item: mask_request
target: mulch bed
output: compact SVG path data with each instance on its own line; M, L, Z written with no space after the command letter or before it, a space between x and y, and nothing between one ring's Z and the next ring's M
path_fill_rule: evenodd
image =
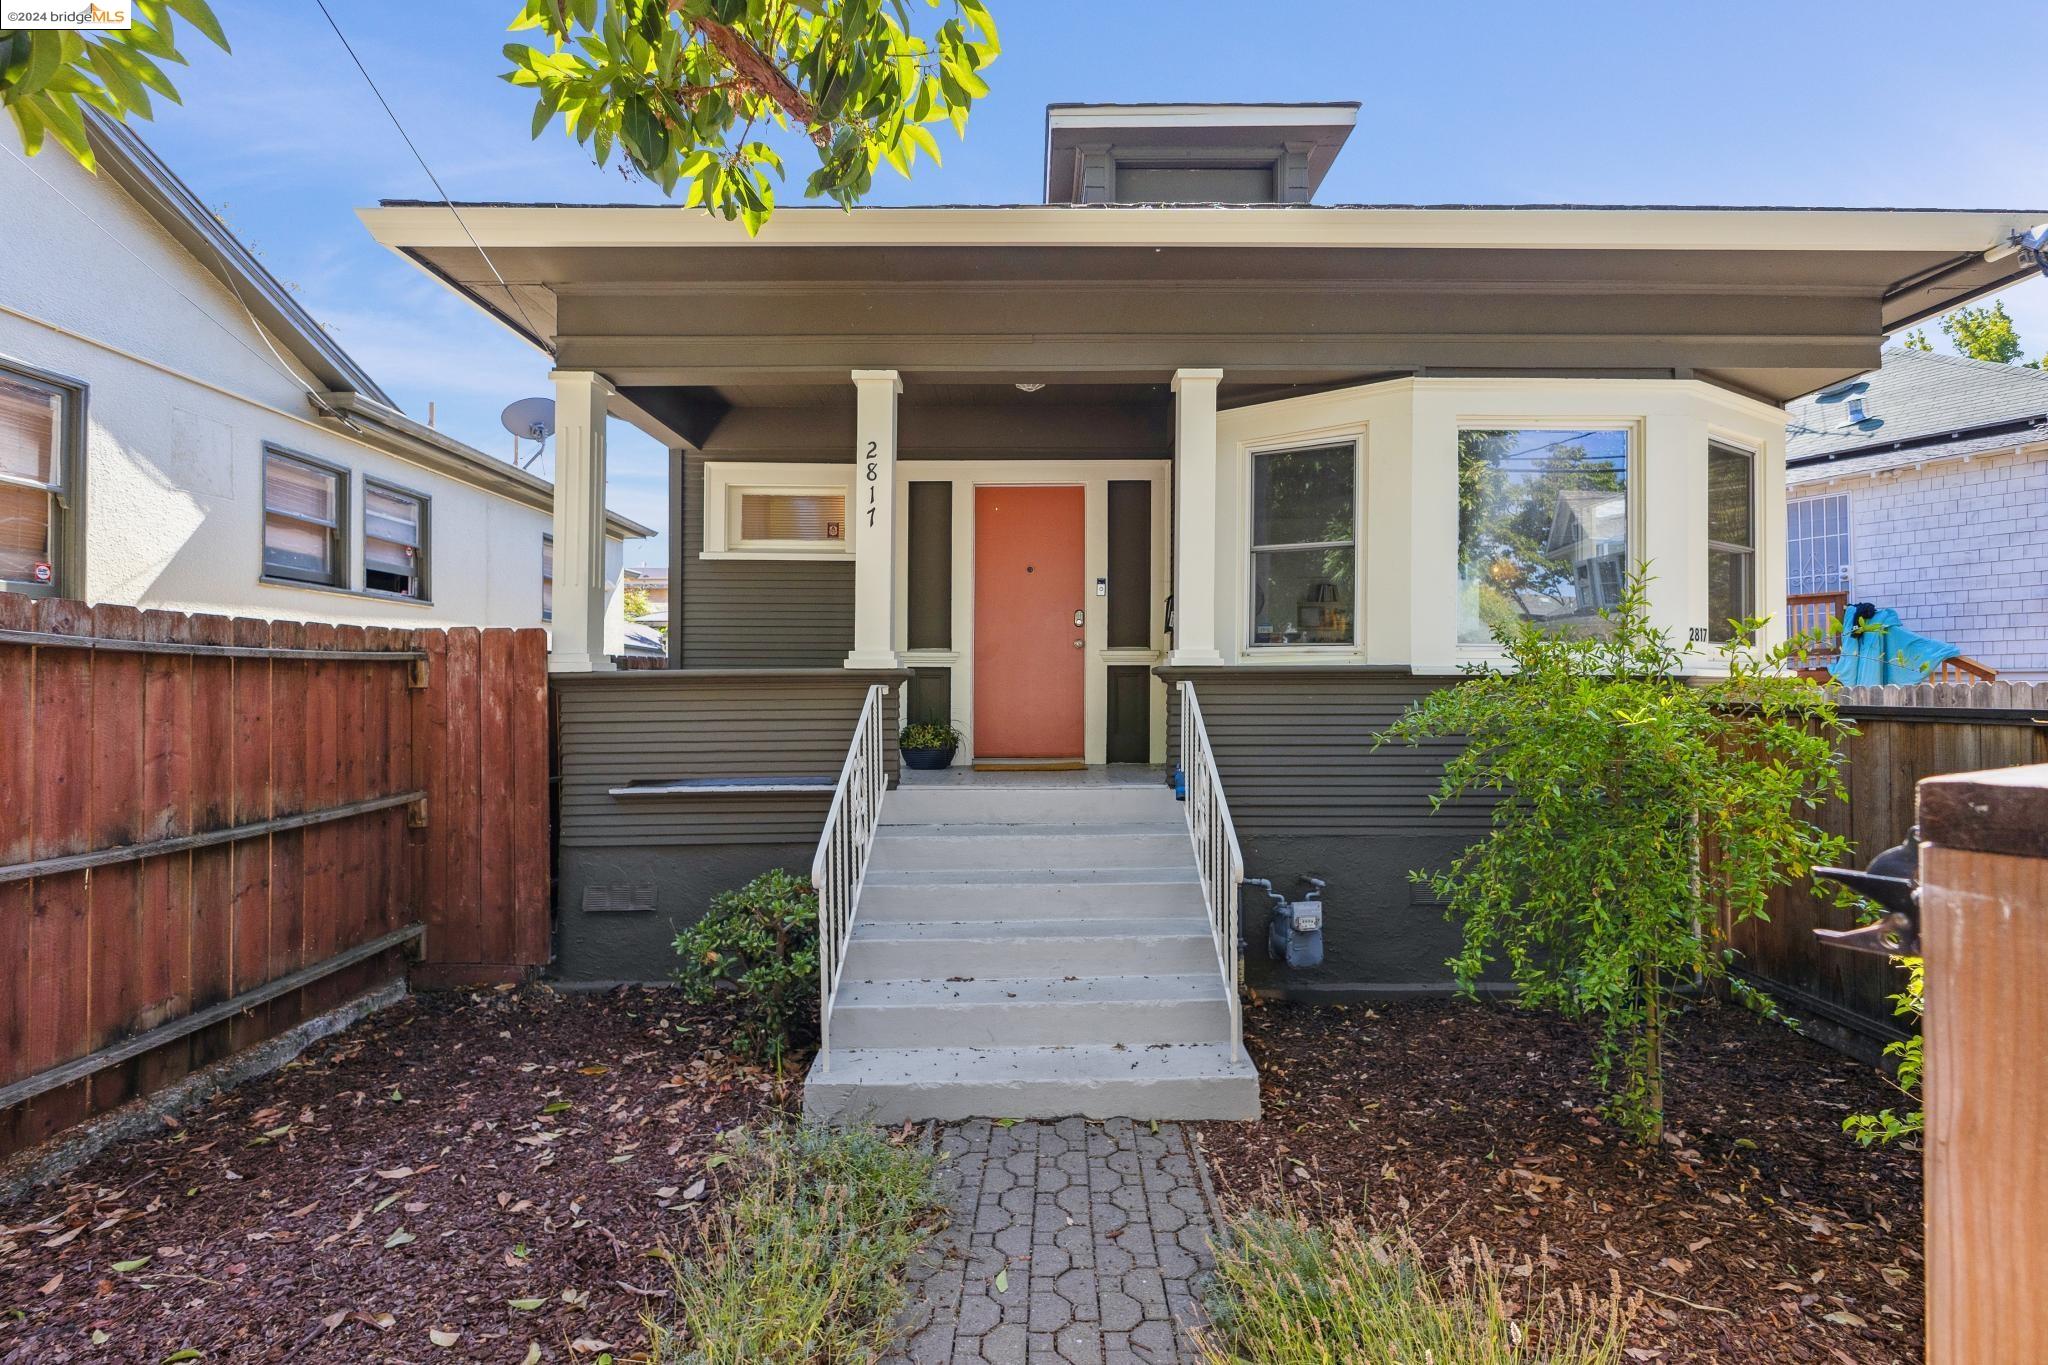
M157 1137L115 1147L65 1181L0 1212L0 1361L253 1361L594 1360L604 1349L627 1353L644 1340L640 1317L665 1302L671 1274L654 1249L689 1254L699 1222L719 1197L719 1170L705 1164L720 1131L769 1119L795 1095L721 1051L730 1027L717 1011L685 1007L671 993L632 989L585 997L528 989L415 997L317 1046L281 1073L220 1097Z
M1646 1303L1630 1342L1633 1360L1751 1365L1786 1362L1919 1362L1922 1358L1921 1170L1917 1149L1859 1149L1839 1128L1844 1115L1894 1105L1899 1097L1866 1067L1734 1007L1701 1006L1678 1023L1667 1054L1667 1143L1655 1151L1636 1146L1596 1113L1587 1033L1554 1017L1483 1002L1428 1000L1333 1008L1270 1006L1247 1013L1247 1044L1263 1075L1264 1122L1202 1125L1202 1137L1225 1201L1293 1199L1312 1214L1349 1214L1390 1228L1405 1224L1430 1253L1447 1255L1475 1238L1557 1287L1575 1283L1606 1293L1613 1273Z

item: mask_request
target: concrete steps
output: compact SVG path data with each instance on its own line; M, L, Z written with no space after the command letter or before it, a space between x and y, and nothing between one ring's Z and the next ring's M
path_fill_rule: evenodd
M1231 1037L1230 999L1209 927L1181 807L1164 786L1039 783L1020 776L978 783L908 786L886 797L831 1019L832 1055L815 1062L806 1089L806 1115L824 1121L880 1123L929 1118L1012 1117L1256 1118L1257 1072Z

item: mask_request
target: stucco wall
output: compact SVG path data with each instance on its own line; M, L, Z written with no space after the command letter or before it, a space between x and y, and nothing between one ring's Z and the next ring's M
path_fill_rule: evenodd
M84 581L62 590L85 600L189 611L385 625L540 625L541 545L549 514L398 459L314 418L300 375L284 350L251 322L233 293L202 269L109 179L91 177L58 151L27 162L0 156L0 236L6 264L0 271L0 358L87 385ZM431 497L427 603L261 583L263 449L268 442L350 470L351 534L345 545L352 583L361 583L359 532L364 477L385 481ZM622 597L613 589L607 647L623 649ZM607 578L617 585L623 567L623 545L608 545ZM2 146L19 147L7 125Z
M2048 449L1935 462L1919 468L1798 485L1787 491L1790 498L1845 494L1850 508L1850 590L1852 599L1894 608L1910 629L1956 644L1965 654L2014 679L2048 679Z

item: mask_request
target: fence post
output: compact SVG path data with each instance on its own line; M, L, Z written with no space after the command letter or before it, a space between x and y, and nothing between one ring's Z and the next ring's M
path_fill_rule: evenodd
M2048 1338L2048 1296L2041 1293L2041 1267L2048 1262L2048 764L1929 778L1918 785L1921 832L1921 938L1926 970L1925 1079L1927 1206L1928 1361L1933 1365L2037 1359Z

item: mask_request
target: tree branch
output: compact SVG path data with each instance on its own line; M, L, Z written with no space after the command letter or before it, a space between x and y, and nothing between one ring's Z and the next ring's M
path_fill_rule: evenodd
M781 108L789 117L805 128L812 140L820 146L829 145L829 134L820 124L814 103L759 48L728 26L707 17L687 21L690 27L727 60L737 75L762 96ZM669 7L672 13L680 11L685 0L670 0Z

